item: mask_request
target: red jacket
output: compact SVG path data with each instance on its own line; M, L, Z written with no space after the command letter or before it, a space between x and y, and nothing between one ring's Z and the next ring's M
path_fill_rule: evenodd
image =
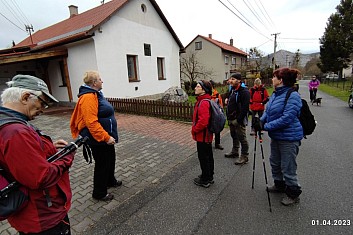
M202 142L211 143L213 139L213 133L211 133L208 129L209 122L211 113L210 112L210 103L207 101L201 101L204 99L211 99L211 97L209 94L205 94L197 97L197 101L195 105L193 115L192 136L194 140L198 142Z
M59 223L67 214L70 208L72 195L70 185L68 170L72 163L73 159L73 155L69 155L53 163L48 163L46 159L56 153L57 151L50 138L37 133L32 127L17 123L6 125L0 129L0 163L3 168L12 175L15 180L29 189L29 202L27 206L17 213L8 218L10 225L17 230L27 233L37 233L53 227ZM52 202L52 206L48 207L44 191L47 191Z
M250 89L250 110L257 111L262 111L265 109L265 105L269 98L268 98L269 96L267 90L261 85L258 87L255 86Z

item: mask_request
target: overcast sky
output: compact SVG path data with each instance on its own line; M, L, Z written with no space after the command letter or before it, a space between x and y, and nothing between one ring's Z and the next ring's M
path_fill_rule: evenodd
M340 4L340 0L156 0L164 14L185 47L199 34L205 36L212 34L213 39L227 43L233 38L235 46L245 51L252 47L256 47L266 55L274 51L274 34L279 33L277 38L278 42L277 51L282 49L294 52L298 49L303 53L319 52L319 38L323 35L329 16L336 12L336 6ZM24 24L33 25L34 31L45 28L69 17L68 5L77 5L79 14L101 4L101 0L0 0L0 49L10 48L13 39L16 44L28 36Z

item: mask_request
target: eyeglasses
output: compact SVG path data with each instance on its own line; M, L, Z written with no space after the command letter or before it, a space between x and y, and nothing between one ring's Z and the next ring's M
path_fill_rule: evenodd
M41 104L42 108L47 109L49 106L48 101L47 103L44 99L37 95L32 93L29 94L36 96L41 102Z

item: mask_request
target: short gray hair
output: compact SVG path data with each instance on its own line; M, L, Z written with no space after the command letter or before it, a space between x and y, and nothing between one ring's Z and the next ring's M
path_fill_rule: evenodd
M43 92L39 91L31 90L23 88L15 87L9 87L2 91L1 98L2 104L9 103L14 103L19 102L23 93L28 92L38 96L43 94L41 93ZM11 83L13 81L11 81L7 83ZM36 98L35 96L32 98Z

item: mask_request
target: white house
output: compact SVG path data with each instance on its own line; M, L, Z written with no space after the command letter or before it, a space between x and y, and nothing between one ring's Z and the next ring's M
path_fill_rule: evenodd
M155 0L113 0L78 15L78 7L70 5L70 18L38 31L15 46L11 48L0 51L0 82L1 86L15 75L20 73L34 75L41 78L47 82L53 95L63 102L77 101L78 88L82 83L83 73L88 70L98 70L104 83L103 90L105 96L121 98L136 97L162 93L172 86L180 86L180 76L179 53L183 51L183 46L157 4Z

